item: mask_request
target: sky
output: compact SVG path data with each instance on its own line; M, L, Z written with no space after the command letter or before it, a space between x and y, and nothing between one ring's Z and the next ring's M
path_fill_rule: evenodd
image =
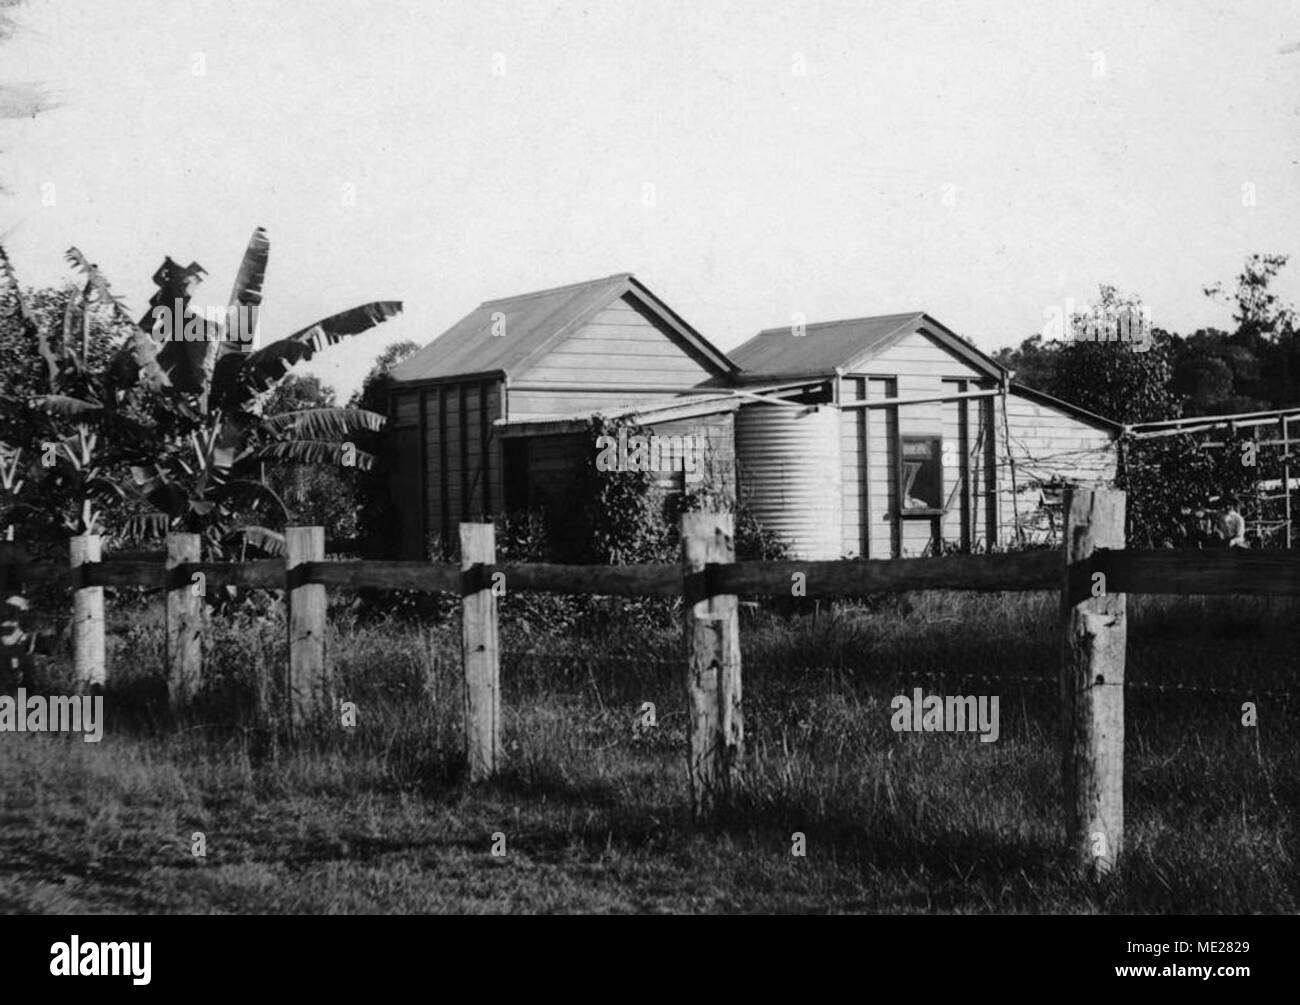
M1292 2L844 2L672 0L575 3L35 0L12 12L19 30L0 46L0 81L46 88L58 106L0 126L0 237L26 284L56 283L70 275L63 253L74 244L101 266L134 313L143 313L164 255L209 271L195 303L223 306L252 229L266 227L272 244L259 337L274 339L362 301L402 299L404 316L323 353L307 366L346 397L386 345L404 338L424 345L484 300L630 271L725 351L766 327L921 309L990 352L1041 331L1050 308L1088 302L1102 282L1144 298L1156 326L1182 333L1230 323L1230 309L1204 297L1204 286L1232 281L1251 252L1294 255L1278 290L1300 303L1300 4Z

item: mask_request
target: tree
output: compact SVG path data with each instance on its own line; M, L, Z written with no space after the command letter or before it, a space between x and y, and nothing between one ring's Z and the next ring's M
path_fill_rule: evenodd
M357 535L357 480L362 473L355 466L310 464L286 462L263 473L267 484L283 499L292 520L298 523L325 527L327 538L349 538ZM269 417L309 409L329 409L335 407L335 391L315 377L292 373L270 393L264 408L264 414Z
M1042 334L1036 334L1021 342L1017 349L1003 348L993 355L995 361L1014 373L1017 382L1031 388L1050 393L1056 382L1057 367L1061 357L1062 344L1055 340L1046 343Z
M391 530L397 523L388 478L397 461L394 438L390 429L386 428L382 432L362 434L361 443L377 460L368 470L357 471L354 479L356 504L356 533L362 540L362 552L368 555L387 557L393 553L394 543ZM379 355L364 379L361 387L348 402L350 407L386 414L388 410L388 396L392 383L391 370L420 349L413 341L405 340L390 345Z
M373 302L344 311L255 350L251 339L236 339L227 321L198 315L189 304L203 270L195 264L183 269L168 257L154 276L160 290L141 324L135 323L95 266L73 248L68 258L87 277L82 301L110 309L130 330L123 344L113 350L102 371L79 365L66 340L52 354L50 392L33 400L53 420L75 421L79 427L95 423L108 435L96 435L93 448L106 451L111 463L128 463L137 497L153 511L127 523L135 535L185 529L202 535L208 555L219 556L240 540L274 551L283 545L281 536L261 523L287 520L292 512L263 476L265 466L287 464L370 464L372 458L353 443L358 432L379 430L385 418L361 409L310 406L267 416L264 405L297 363L309 359L323 348L382 323L402 310L399 302ZM259 228L249 243L230 298L233 319L258 309L269 251L265 232ZM24 323L46 356L48 341L29 317ZM157 341L143 326L151 321L166 337Z
M1154 421L1178 416L1179 403L1169 387L1172 371L1170 361L1171 336L1157 328L1144 350L1139 341L1074 339L1061 351L1050 393L1110 419L1123 423ZM1102 285L1098 300L1072 319L1074 326L1083 326L1088 318L1142 315L1141 298L1120 295L1114 287Z
M1148 340L1073 340L1060 352L1050 393L1119 423L1130 424L1180 417L1181 406L1171 387L1173 336L1156 329ZM1208 458L1183 436L1159 440L1121 442L1117 485L1128 492L1127 534L1133 546L1156 545L1171 535L1182 503L1199 495L1206 476ZM1137 296L1121 296L1113 286L1101 286L1098 300L1070 321L1074 331L1085 330L1087 319L1116 319L1126 313L1130 319L1142 316L1142 302Z
M386 412L389 390L393 382L391 375L392 369L420 350L418 344L410 340L403 340L390 345L379 355L363 380L361 387L349 401L349 407L362 408L378 412Z
M1261 360L1253 351L1240 344L1234 344L1232 336L1216 329L1201 329L1185 339L1177 340L1174 346L1172 390L1182 403L1185 415L1225 414L1261 410L1273 407L1261 382Z
M119 318L100 295L109 289L92 269L82 291L71 288L22 291L5 250L0 246L0 306L0 344L7 361L0 382L0 451L6 459L5 524L22 523L29 538L53 533L101 533L106 514L125 504L127 473L121 454L104 449L108 440L137 447L146 430L122 379L146 336Z
M1236 278L1236 289L1229 295L1219 283L1205 289L1206 296L1234 303L1234 319L1237 323L1236 339L1242 344L1252 345L1255 339L1276 340L1284 331L1293 330L1296 317L1294 308L1281 302L1271 288L1273 281L1288 262L1288 255L1254 254L1247 259L1242 271Z
M1196 356L1211 355L1232 358L1226 361L1234 372L1233 395L1220 403L1222 411L1241 411L1288 407L1300 401L1300 336L1296 333L1296 308L1283 302L1273 291L1274 281L1288 260L1288 256L1255 254L1248 258L1232 292L1227 294L1219 283L1204 290L1208 297L1233 304L1236 331L1213 342L1201 341L1188 363L1193 366Z

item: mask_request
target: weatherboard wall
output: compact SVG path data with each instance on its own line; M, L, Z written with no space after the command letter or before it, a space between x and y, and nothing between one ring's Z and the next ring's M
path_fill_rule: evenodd
M509 411L512 421L615 409L619 406L657 401L696 386L716 375L713 369L688 345L638 305L630 293L601 310L525 371L512 378L509 393Z
M999 540L1007 544L1016 540L1017 519L1029 544L1051 541L1054 530L1060 539L1058 515L1052 507L1043 507L1043 484L1062 478L1082 484L1099 485L1114 482L1118 458L1115 434L1049 405L1012 393L1006 398L1007 424L1002 426L1002 399L995 399L998 414L995 421L999 463L998 484ZM1011 463L1014 459L1016 493L1012 491Z
M898 442L905 436L940 437L945 457L942 491L947 510L937 521L944 542L963 542L963 511L960 494L970 485L972 461L978 465L978 458L962 457L959 447L964 413L970 442L978 422L962 402L933 402L899 407L843 410L840 419L841 500L843 505L841 554L879 559L919 555L932 545L935 520L908 516L895 521L895 496L898 489ZM842 402L861 400L864 394L873 400L938 396L976 389L988 376L948 352L929 336L915 331L840 378L839 395ZM980 515L968 505L966 516L972 524Z

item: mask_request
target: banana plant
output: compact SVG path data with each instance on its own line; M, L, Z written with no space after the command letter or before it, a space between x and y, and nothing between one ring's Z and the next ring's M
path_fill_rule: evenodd
M155 458L132 466L133 483L154 509L153 525L202 533L210 554L223 555L234 545L253 545L276 554L283 548L283 537L265 524L284 524L294 515L263 478L265 464L342 464L369 470L374 458L353 443L363 431L379 431L386 418L365 409L338 407L312 408L268 416L263 413L266 399L299 362L307 361L324 348L370 329L401 313L401 302L378 301L351 308L255 349L255 327L269 255L266 232L258 227L247 246L224 317L197 316L189 307L204 270L195 263L183 268L168 257L153 278L159 288L146 319L169 322L172 338L160 343L155 359L169 387L160 397L168 406L160 420L166 431ZM177 338L178 333L204 332L204 339Z
M221 446L219 426L197 426L169 440L158 462L132 467L132 476L138 492L151 504L152 512L135 517L128 524L127 532L129 537L146 537L172 530L195 532L203 537L205 550L212 555L223 556L237 540L253 544L273 554L280 550L281 536L258 525L235 526L253 514L265 515L278 522L292 517L282 499L260 479L238 476L228 449Z
M60 513L64 527L74 535L103 533L105 510L126 501L126 491L105 467L98 451L99 434L85 423L78 423L72 433L56 443L47 444L48 452L42 463L51 470L49 477L55 485L57 498L66 501Z
M121 503L126 469L120 464L123 446L146 444L150 434L131 407L132 385L140 383L136 356L147 362L148 348L140 344L135 326L123 327L119 302L98 270L73 249L69 257L80 261L87 278L83 289L67 293L61 323L50 321L48 306L39 319L29 306L6 253L0 247L0 268L11 308L10 321L16 321L26 345L34 346L43 364L29 389L42 389L27 402L35 422L19 422L5 432L19 434L22 443L2 451L5 471L0 476L6 497L12 500L10 519L20 511L35 523L50 523L74 534L102 533L107 512ZM92 316L101 305L108 305L117 324L110 324L106 340L102 314L92 327ZM155 368L154 379L166 379L161 370Z
M12 519L16 510L23 505L22 492L25 482L22 466L22 449L12 447L0 440L0 494L3 498L3 509L0 521L5 527L4 540L13 540L13 526Z
M57 423L73 422L87 434L60 452L63 484L86 490L79 514L99 525L111 496L102 475L112 464L129 466L134 499L145 504L123 527L131 536L152 536L168 529L200 532L210 555L220 557L239 541L274 552L282 547L282 536L261 523L283 523L294 516L263 479L264 464L349 464L368 470L374 459L352 443L360 432L380 430L385 420L380 414L356 408L314 408L272 416L262 414L266 399L296 365L350 336L364 332L402 312L400 301L377 301L350 308L257 349L253 337L270 250L265 230L257 228L245 251L225 316L214 318L194 312L189 305L205 271L196 262L185 268L167 257L153 277L158 288L144 317L136 321L96 265L75 247L66 256L85 278L77 310L69 306L60 338L33 332L49 371L49 391L30 402ZM131 327L102 370L88 365L88 313L100 305ZM233 331L230 321L254 321ZM0 248L0 267L12 275Z

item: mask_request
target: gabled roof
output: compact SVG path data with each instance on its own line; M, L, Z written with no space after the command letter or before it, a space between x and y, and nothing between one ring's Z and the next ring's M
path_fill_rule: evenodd
M596 280L485 302L430 343L392 370L393 381L404 383L444 379L472 375L519 375L531 367L561 340L614 301L626 295L692 351L713 373L731 375L738 369L725 354L719 351L629 272Z
M958 358L996 380L1006 371L989 357L922 311L805 325L803 336L795 336L790 326L764 330L732 352L732 359L743 368L738 378L743 382L833 375L838 370L851 372L914 332L922 331Z
M1089 424L1116 434L1124 430L1122 424L1052 395L1013 381L1009 387L1011 393L1030 401L1061 411Z

